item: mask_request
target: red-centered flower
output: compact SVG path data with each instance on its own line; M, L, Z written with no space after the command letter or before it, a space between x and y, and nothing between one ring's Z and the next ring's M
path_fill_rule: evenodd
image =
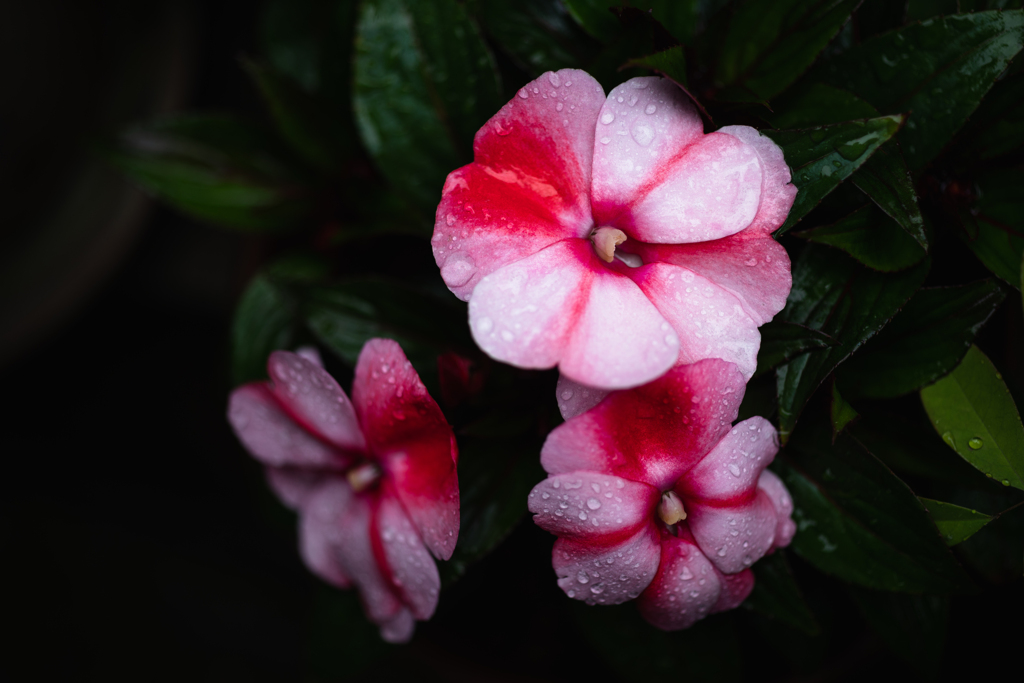
M321 366L315 354L274 351L268 361L269 382L250 383L235 390L229 400L228 418L239 438L253 456L266 465L269 482L284 503L299 512L300 552L310 570L340 588L357 587L368 618L379 625L383 639L400 643L412 637L415 619L428 620L436 608L440 586L439 575L433 557L449 559L454 549L460 525L456 443L450 427L396 341L375 338L366 343L357 362L351 402L333 378Z
M685 628L711 612L734 608L745 599L754 585L750 566L773 548L788 545L796 528L791 519L792 503L780 479L765 469L779 449L776 431L768 421L755 416L732 427L746 384L736 365L712 358L691 365L675 367L656 381L637 388L611 392L590 410L574 416L552 431L544 445L540 461L550 476L531 491L528 505L536 523L558 536L552 554L559 585L569 596L593 604L614 604L637 598L642 614L654 625L667 630Z
M468 303L471 331L482 350L499 360L530 369L558 366L563 374L584 385L614 389L640 385L657 377L673 366L716 357L736 363L747 378L753 374L760 338L757 328L782 309L791 286L790 261L771 233L784 222L796 193L780 148L751 127L729 126L707 135L692 102L673 83L656 77L634 78L616 87L606 99L601 86L585 72L567 69L543 75L525 87L476 133L474 162L449 174L437 212L433 243L434 256L449 289Z

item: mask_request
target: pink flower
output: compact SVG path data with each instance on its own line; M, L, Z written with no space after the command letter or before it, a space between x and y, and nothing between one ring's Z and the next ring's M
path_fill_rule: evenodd
M528 85L476 133L474 162L449 174L437 212L433 242L434 256L448 287L469 304L470 329L480 347L495 359L530 369L558 366L564 375L585 385L614 389L640 385L659 376L673 366L716 357L736 363L748 379L754 371L760 338L757 328L783 308L791 285L790 263L785 251L769 234L784 222L796 193L780 148L752 128L732 125L706 135L694 106L678 87L660 78L635 78L615 88L606 99L601 86L585 72L569 69L545 74Z
M375 338L364 345L356 367L351 402L333 378L321 366L315 353L273 352L268 361L269 382L254 382L235 389L229 400L228 418L239 438L253 456L267 466L268 481L284 503L299 512L300 551L308 567L321 578L341 588L358 588L367 617L379 625L383 639L400 643L412 637L415 619L428 620L436 608L441 581L432 556L448 560L454 549L460 525L456 443L451 429L396 341Z
M756 416L731 427L744 392L744 377L736 365L712 358L691 365L675 367L656 381L634 389L611 392L590 410L572 416L549 434L540 458L549 477L534 488L527 503L536 523L559 537L552 553L559 586L571 597L593 604L616 604L639 597L640 612L654 625L667 630L686 628L705 615L737 606L754 586L750 566L773 548L788 545L796 528L791 519L792 503L781 481L766 468L778 450L777 432L765 419Z

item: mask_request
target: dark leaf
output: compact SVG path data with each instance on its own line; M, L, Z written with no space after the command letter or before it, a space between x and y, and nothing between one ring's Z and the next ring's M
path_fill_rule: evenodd
M865 162L879 146L895 134L904 120L902 116L888 116L800 130L762 131L782 147L787 163L792 168L792 181L799 189L795 202L785 223L776 233L781 234L789 230L830 192Z
M1017 170L991 171L978 180L980 195L977 205L971 212L962 211L961 216L967 231L961 234L973 252L990 271L1015 288L1020 286L1020 263L1024 253L1024 198L1020 191L1024 178L1024 172Z
M944 592L969 590L970 582L945 545L923 506L910 489L879 461L847 435L840 435L833 446L828 426L819 422L796 434L785 452L799 469L783 465L778 469L794 500L794 516L798 529L791 547L797 554L823 571L843 580L871 588L902 592Z
M956 369L935 383L920 390L921 400L936 430L947 444L977 469L1006 485L1024 490L1024 431L1019 414L1007 387L1001 376L988 358L973 345Z
M924 221L917 202L917 198L907 165L901 154L897 141L882 146L852 177L852 182L869 197L911 237L916 241L923 251L928 251L928 242L924 227Z
M386 178L423 212L433 215L447 173L472 160L472 142L476 131L503 105L497 71L489 51L461 5L453 0L368 0L362 4L356 38L354 97L355 113L363 143Z
M857 412L842 396L833 382L830 409L830 417L831 419L833 442L848 425L860 416Z
M1018 74L1005 78L996 83L965 126L963 143L967 150L984 160L993 159L1019 150L1024 144L1024 74Z
M742 605L762 615L786 624L812 636L819 634L819 628L813 615L804 600L790 569L783 551L777 551L757 562L752 568L755 575L754 590Z
M780 434L784 442L792 430L803 407L819 384L845 359L882 328L923 282L930 265L928 260L908 270L897 273L879 273L860 265L840 252L826 247L808 245L795 264L793 271L793 286L786 309L781 313L784 320L819 330L835 339L837 343L829 348L809 352L777 370Z
M949 618L949 600L946 596L926 595L904 595L865 589L851 586L849 591L860 612L871 628L890 649L928 679L935 679L940 671Z
M919 421L910 421L883 408L869 405L865 407L876 409L848 428L848 433L887 466L899 474L926 478L935 481L957 484L977 483L979 478L984 482L984 477L947 448L923 415Z
M815 83L807 87L795 89L793 93L781 97L777 102L773 102L773 110L767 110L759 115L777 129L802 129L838 123L855 119L865 119L877 117L879 113L877 109L858 97L844 90L821 83Z
M974 510L949 503L923 498L919 498L931 516L948 546L953 546L965 541L995 518Z
M838 375L841 388L852 397L888 398L898 396L916 390L946 374L960 362L979 330L1005 298L1004 290L992 279L959 286L923 289L914 294L894 320L839 369Z
M295 226L310 212L313 202L302 185L303 179L282 160L286 155L277 142L262 130L226 116L200 116L196 115L155 122L126 131L113 148L104 150L105 156L142 188L197 219L226 227L262 232L279 231Z
M679 45L648 56L631 60L627 66L648 68L661 74L684 88L687 84L686 60L683 47Z
M911 111L912 115L901 135L904 152L911 170L919 170L941 151L980 103L985 94L1024 44L1024 13L1015 10L948 16L914 24L873 38L827 62L810 76L849 90L883 111Z
M588 63L596 55L597 45L584 34L569 14L564 4L556 0L486 0L478 3L477 16L484 30L521 68L535 76L547 71L573 67Z
M589 34L603 43L607 44L616 40L620 35L622 28L616 16L612 11L612 7L621 7L624 3L619 0L563 0L574 20Z
M743 0L735 9L724 41L720 47L715 75L716 85L741 87L763 100L771 99L789 86L810 66L832 38L836 35L861 0L784 0L770 3L757 0ZM726 91L715 95L719 100L730 95Z
M955 14L959 11L958 0L909 0L906 4L906 21L917 21L943 15Z
M887 272L903 270L921 261L926 255L924 249L894 221L873 205L867 205L833 224L813 228L794 234L812 242L829 245L842 250L872 269Z
M828 346L834 342L829 336L819 331L795 324L785 322L778 318L760 327L761 344L758 354L758 364L754 376L757 377L800 354L813 349L820 349Z

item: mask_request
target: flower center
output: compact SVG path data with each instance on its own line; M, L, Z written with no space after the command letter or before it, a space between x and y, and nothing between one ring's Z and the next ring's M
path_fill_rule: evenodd
M627 235L621 230L606 225L595 229L591 233L590 238L594 246L595 251L600 258L607 263L611 263L615 258L633 268L643 265L643 261L638 255L617 251L616 247L628 240Z
M681 499L672 491L669 491L663 494L658 506L658 514L661 520L667 525L671 526L681 521L686 519L687 515Z
M375 484L383 474L381 469L375 462L366 462L350 469L346 474L347 479L354 492L358 493L363 491Z

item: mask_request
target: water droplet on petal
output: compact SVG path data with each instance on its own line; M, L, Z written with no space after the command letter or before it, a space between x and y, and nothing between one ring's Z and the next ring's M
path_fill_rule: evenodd
M602 115L601 119L601 123L606 125L611 124L614 120L614 114L611 112L607 112Z
M601 503L595 498L589 498L587 502L587 507L591 510L596 510L601 507Z
M645 109L645 113L649 115L654 114L656 111L656 105L652 104L649 104Z

